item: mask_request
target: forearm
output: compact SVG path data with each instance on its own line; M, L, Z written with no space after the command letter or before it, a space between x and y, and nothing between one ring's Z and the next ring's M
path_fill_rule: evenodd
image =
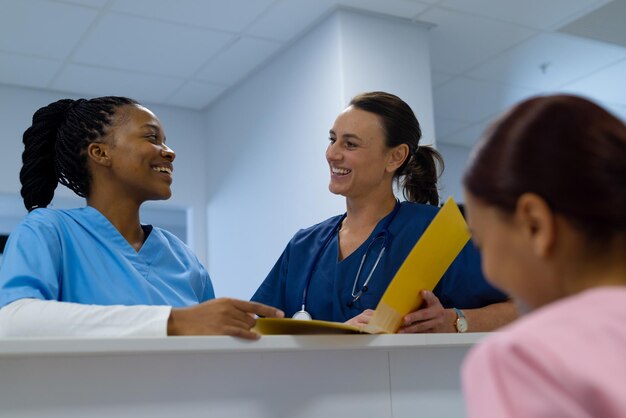
M167 336L167 324L171 309L167 306L123 306L119 305L111 306L85 305L73 303L32 299L22 299L11 303L0 309L0 337L115 337L138 336Z
M505 302L492 304L481 308L471 309L461 309L468 321L468 332L484 332L493 331L515 320L518 316L517 308L511 300ZM454 326L457 316L453 309L446 309L446 320L445 322L447 330L441 332L457 332Z

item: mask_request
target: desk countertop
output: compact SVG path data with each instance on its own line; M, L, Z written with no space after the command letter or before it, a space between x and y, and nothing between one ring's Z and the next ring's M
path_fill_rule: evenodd
M182 352L242 352L348 350L390 350L421 347L425 348L471 346L486 336L488 333L469 333L465 334L350 335L309 335L303 336L295 335L263 336L260 340L250 341L232 337L221 336L137 338L10 338L0 339L0 357L12 357L80 355Z

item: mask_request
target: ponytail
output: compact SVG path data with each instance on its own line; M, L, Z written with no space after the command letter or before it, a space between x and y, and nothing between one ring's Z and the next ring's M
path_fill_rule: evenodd
M443 158L439 152L430 146L419 146L414 154L408 157L405 167L401 172L401 176L397 177L402 188L405 199L412 202L436 205L439 205L439 195L437 186L437 182L444 168Z
M22 167L20 171L21 193L25 207L29 212L38 207L46 207L51 201L58 183L55 166L55 147L58 131L65 118L65 113L74 100L64 99L51 104L36 111L32 119L32 125L23 133L24 150L22 154Z

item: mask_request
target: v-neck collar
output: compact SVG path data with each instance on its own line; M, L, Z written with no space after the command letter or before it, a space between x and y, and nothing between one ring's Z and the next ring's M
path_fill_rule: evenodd
M331 243L335 248L335 252L336 256L335 258L337 265L339 265L345 262L349 259L355 257L357 253L361 255L364 248L367 248L374 238L383 230L383 227L390 217L395 217L400 209L401 205L400 201L396 201L396 205L392 211L384 217L379 220L375 227L366 239L349 255L341 260L339 260L339 253L340 249L339 242L339 229L336 233ZM388 228L392 225L388 225Z
M93 227L101 234L105 236L112 241L128 256L136 257L151 253L151 249L155 244L155 231L153 227L152 230L145 240L139 251L134 248L111 222L99 211L95 208L90 206L85 206L83 209L85 213L89 216L91 225Z

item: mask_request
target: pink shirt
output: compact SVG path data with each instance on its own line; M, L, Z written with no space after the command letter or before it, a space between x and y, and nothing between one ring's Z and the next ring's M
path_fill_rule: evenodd
M484 340L472 349L466 358L462 368L462 383L469 417L476 418L590 417L607 418L626 418L626 287L603 287L589 290L538 309Z

